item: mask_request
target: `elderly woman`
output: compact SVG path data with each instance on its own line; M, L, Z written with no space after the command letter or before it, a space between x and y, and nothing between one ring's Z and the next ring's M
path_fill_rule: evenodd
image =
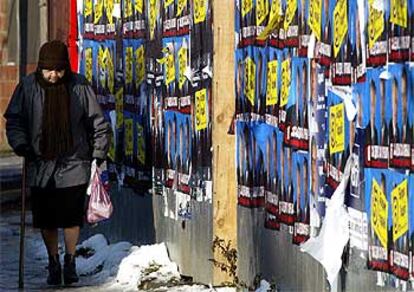
M6 120L6 129L8 141L16 154L26 158L28 184L31 190L33 226L40 229L49 257L47 284L58 285L63 281L58 251L58 228L63 228L65 247L63 278L65 284L70 284L78 281L74 256L80 229L83 225L85 196L90 174L91 161L95 158L100 164L105 158L108 150L110 127L104 118L93 91L84 77L70 71L67 46L59 41L51 41L43 45L40 50L37 70L26 77L17 85L4 116Z

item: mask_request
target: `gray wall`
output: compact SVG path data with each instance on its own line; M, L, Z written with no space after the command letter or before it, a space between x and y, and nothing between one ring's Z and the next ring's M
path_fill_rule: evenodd
M269 230L264 228L264 211L260 209L250 209L238 206L238 250L239 256L238 271L240 279L251 286L256 275L258 275L270 282L276 283L279 291L399 291L390 287L390 285L383 287L376 286L377 273L366 268L366 260L360 257L360 253L355 250L351 250L351 255L349 259L349 265L344 269L342 269L336 286L330 289L323 267L309 255L301 252L298 246L291 243L292 238L285 226L281 226L282 231L277 231Z
M157 242L166 242L170 255L171 259L178 264L181 274L193 277L194 282L199 282L207 284L212 282L212 263L208 260L213 258L212 247L212 242L213 238L212 231L212 205L205 202L197 202L193 200L190 201L193 216L191 220L175 220L164 216L164 211L165 205L163 196L156 195L153 199L155 220L156 236ZM173 212L175 209L175 196L172 192L168 194L168 205Z
M138 195L131 190L123 187L120 192L116 188L115 184L112 191L111 189L111 199L114 209L111 219L100 223L95 227L86 226L82 230L81 238L85 239L94 234L102 232L110 242L127 241L140 245L145 244L150 244L155 242L155 233L153 213L152 196L148 195Z

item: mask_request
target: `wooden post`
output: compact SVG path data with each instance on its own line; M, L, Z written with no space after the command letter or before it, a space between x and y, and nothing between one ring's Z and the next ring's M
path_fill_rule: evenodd
M235 157L235 136L227 134L235 111L234 74L234 1L213 0L214 57L213 76L213 122L212 126L213 160L213 236L225 240L225 242L231 241L232 247L237 249L237 207ZM215 267L213 273L213 281L214 285L219 285L224 282L233 280L228 274L222 272L219 268ZM226 263L220 252L216 251L214 255L215 260L221 262Z

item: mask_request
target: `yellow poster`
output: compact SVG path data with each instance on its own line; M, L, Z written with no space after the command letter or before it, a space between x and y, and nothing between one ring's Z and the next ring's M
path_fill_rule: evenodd
M123 125L124 120L123 115L123 87L119 88L115 95L115 101L116 119L116 128L118 129L122 127Z
M393 218L392 216L393 226L393 240L394 242L408 231L408 182L406 178L405 180L392 190L391 194L392 204L392 212Z
M166 71L166 85L168 85L174 81L175 81L175 67L174 54L172 53L168 53L168 54L166 57L165 67Z
M269 106L277 104L278 100L278 84L277 86L278 78L278 63L277 59L272 61L268 62L267 75L267 81L266 102L266 106Z
M138 123L136 123L137 131L137 159L140 163L144 165L145 163L145 145L144 128Z
M106 65L108 77L107 83L109 92L112 94L114 94L115 86L115 70L113 62L113 58L111 54L111 52L109 48L107 48L106 51L106 55L107 65Z
M178 52L178 56L179 74L179 79L178 86L180 90L181 90L186 80L185 72L187 67L188 60L187 53L188 49L182 46L179 50Z
M372 180L371 199L371 225L376 235L380 241L383 247L387 249L388 247L388 202L385 194L380 186L375 179Z
M89 83L92 83L93 72L92 69L93 58L92 53L92 47L91 49L90 47L85 49L85 76Z
M368 45L370 49L374 46L375 43L381 35L383 33L385 24L384 21L384 12L379 10L375 9L373 3L374 0L369 0L369 7L368 28Z
M136 49L135 54L135 61L136 59L135 66L136 76L135 83L136 81L136 86L138 86L144 81L145 75L145 60L144 45L142 45Z
M134 4L135 3L134 7L135 5L135 11L136 11L141 14L143 13L143 0L135 0Z
M281 107L285 106L288 102L290 90L291 76L290 59L288 58L282 62L281 66L281 83L282 81L281 87L281 91L280 96L281 94L280 101L280 105Z
M206 19L207 9L208 0L194 0L194 22L195 24L203 22Z
M130 47L126 47L125 52L125 83L127 84L131 84L133 80L133 47L129 46Z
M157 16L157 8L158 0L149 0L149 16L148 16L150 36L150 40L153 40L155 37L155 31Z
M408 4L408 0L391 0L390 18L390 22L405 28L407 28L407 23L408 7L407 9Z
M125 155L128 156L132 156L133 154L133 119L129 118L128 118L124 120L125 136Z
M195 104L196 110L195 114L196 130L199 131L207 128L208 119L207 106L207 91L205 88L195 92Z
M187 1L189 0L178 0L177 5L177 9L176 16L179 17L182 13L184 9L187 5Z
M329 112L329 145L330 155L335 153L344 151L345 147L345 123L344 108L344 104L340 102L340 104L330 107Z
M133 14L133 7L132 0L125 0L124 3L124 17L127 18L131 17Z
M287 0L287 5L285 13L284 26L285 31L287 31L295 16L297 9L297 0Z
M246 97L253 106L255 103L255 92L256 82L255 78L256 74L256 66L252 58L251 57L247 57L245 61L245 84L244 93Z
M336 4L334 11L334 44L333 46L334 56L335 58L340 50L340 49L348 31L348 25L347 0L339 0Z
M269 12L269 7L268 0L257 0L256 5L256 25L260 26L264 21L267 17Z
M264 29L257 38L257 39L262 41L266 39L277 27L280 21L281 17L281 11L280 13L281 5L281 1L279 0L275 0L273 1L270 9L269 20L265 28Z
M106 72L107 68L106 67L106 61L107 57L106 54L106 50L103 46L99 46L98 53L98 59L99 73ZM106 74L99 74L99 81L102 88L105 88L106 86Z
M84 3L84 17L86 17L92 15L93 0L85 0Z
M108 22L110 23L108 24L113 24L113 20L114 4L113 0L105 0L104 5L105 3L105 10Z
M103 0L95 0L97 1L94 8L94 24L98 24L101 18L102 18L103 12Z
M310 0L308 24L310 28L315 35L318 40L321 40L321 28L322 4L322 0Z
M173 1L175 0L164 0L164 7L166 8L175 2Z
M245 17L253 8L253 0L240 0L242 5L241 6L241 13L242 17Z

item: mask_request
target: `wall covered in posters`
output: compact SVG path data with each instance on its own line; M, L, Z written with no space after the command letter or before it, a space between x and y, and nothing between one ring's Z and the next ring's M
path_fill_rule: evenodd
M200 201L210 201L212 191L211 156L211 118L212 43L212 18L210 1L198 0L78 0L77 6L78 14L80 69L94 88L106 118L112 124L113 134L107 164L109 179L121 186L129 187L142 194L152 187L156 194L163 195L174 192L180 200L177 205L176 215L185 219L192 218L189 203L192 199Z
M328 0L235 0L235 45L236 149L238 205L248 208L264 208L264 228L291 234L292 244L300 244L319 234L327 203L345 177L349 175L349 182L345 190L345 203L350 219L350 248L366 257L366 268L379 272L380 283L395 287L401 284L413 283L414 267L414 171L414 2L410 0L401 1L387 0L372 1L368 0L336 1ZM346 163L351 156L354 162L349 174L344 172Z

